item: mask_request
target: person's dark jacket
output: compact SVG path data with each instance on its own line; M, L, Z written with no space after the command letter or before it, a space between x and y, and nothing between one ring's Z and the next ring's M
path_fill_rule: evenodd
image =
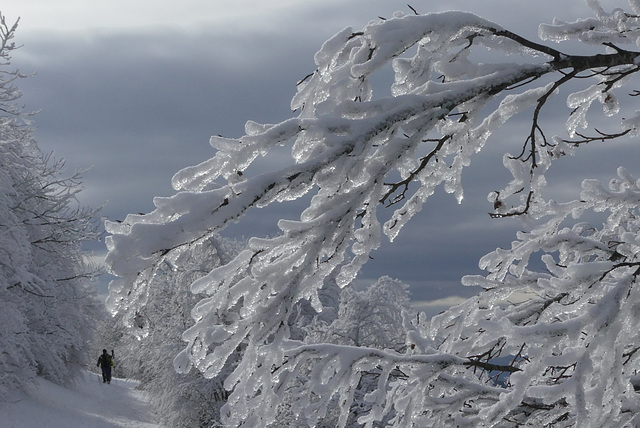
M104 369L104 368L115 367L112 357L108 354L102 354L99 358L97 364L97 366L99 366Z

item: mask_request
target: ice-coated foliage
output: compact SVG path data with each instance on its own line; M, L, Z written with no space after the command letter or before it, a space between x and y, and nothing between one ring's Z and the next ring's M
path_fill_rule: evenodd
M429 335L440 351L456 354L464 353L470 357L487 362L498 357L510 356L518 370L510 376L509 386L499 394L489 394L469 407L468 413L478 412L467 423L477 423L535 426L635 426L639 423L640 397L635 389L639 388L636 378L640 340L637 329L639 313L638 278L640 267L638 260L640 224L639 220L640 182L620 167L617 178L606 186L594 180L585 180L579 200L562 204L550 202L539 208L542 221L530 231L519 234L509 250L499 249L483 258L480 265L489 272L487 276L464 277L464 283L478 285L487 289L478 298L470 300L435 318ZM574 220L589 211L607 213L604 224L598 226ZM538 252L542 262L538 269L529 269L526 262ZM451 400L458 392L442 392Z
M328 322L317 318L307 328L307 341L324 342L347 345L372 347L380 349L394 349L400 351L405 348L405 333L403 327L402 312L412 312L409 299L408 285L388 277L383 277L364 289L346 288L341 291L340 302L336 318Z
M545 174L555 160L590 142L638 134L639 115L629 105L639 61L640 22L638 1L630 1L631 12L603 10L596 0L588 0L595 17L540 26L542 42L570 40L584 43L578 54L533 41L470 13L402 14L372 22L361 31L345 28L325 43L315 57L317 69L299 83L292 105L298 116L270 126L247 121L246 134L239 139L212 137L216 156L174 175L175 196L155 199L156 210L146 215L129 215L123 223L108 223L109 267L120 279L111 286L113 308L126 312L142 298L135 280L174 249L188 246L242 218L247 210L312 195L297 221L280 220L281 234L270 238L254 237L233 260L208 272L192 284L192 292L207 295L191 311L195 321L182 335L187 344L174 363L181 372L193 365L207 377L217 377L240 348L243 355L224 383L231 394L221 414L226 426L266 426L274 421L283 398L295 400L290 407L299 421L318 424L337 402L339 427L349 423L355 396L367 374L376 373L376 385L364 398L369 405L357 422L371 428L382 421L394 427L491 426L592 426L632 424L638 412L633 375L639 343L632 327L636 325L637 185L623 170L609 189L587 180L581 200L559 204L544 199ZM489 275L464 279L487 289L480 295L434 319L428 327L404 316L405 346L385 350L359 343L307 343L292 335L291 320L300 305L309 304L318 312L323 308L318 292L332 282L347 288L385 235L392 240L439 186L462 201L462 172L498 128L515 115L531 118L531 126L502 161L513 178L491 196L495 209L491 216L524 218L523 229L511 250L498 249L480 262ZM546 136L541 113L555 100L570 107L564 136ZM291 147L291 164L279 169L253 174L253 162L280 146ZM370 78L390 65L395 76L388 95L374 93ZM603 228L571 222L587 210L610 213ZM617 132L589 131L588 118L601 114L612 120ZM542 254L543 271L528 266L533 254ZM384 205L396 208L381 220ZM589 108L596 102L603 106L601 112Z
M60 174L65 163L42 155L33 137L33 132L17 102L21 96L15 81L24 76L10 69L10 54L15 48L12 39L17 25L9 26L0 14L0 396L11 390L22 388L38 374L58 383L68 382L85 362L85 355L93 326L93 318L97 305L91 282L93 268L87 266L80 248L81 241L98 238L95 211L77 207L75 196L79 189L79 173L67 178Z
M117 349L118 373L141 381L140 388L148 392L151 402L167 426L175 427L214 426L220 422L220 409L226 401L227 393L223 387L223 376L207 379L194 370L184 374L177 374L172 360L183 349L182 333L194 323L190 313L196 303L205 296L189 292L191 283L209 272L215 267L222 265L232 259L238 252L239 244L217 236L210 236L190 245L174 249L166 254L159 263L140 273L133 287L136 291L126 310L119 310L111 320L105 320L108 327L104 331L113 339L105 341ZM114 338L114 331L120 333ZM116 296L112 294L110 301Z
M329 323L316 319L306 327L307 334L304 342L318 344L327 343L350 346L375 348L380 350L391 349L403 353L406 349L406 331L403 317L410 317L417 320L418 316L410 306L408 285L385 276L361 290L351 287L344 288L340 294L340 305L335 319ZM378 380L381 372L377 367L363 373L354 394L347 421L347 426L356 426L358 417L371 411L371 403L366 399L368 394L378 389ZM298 426L304 425L305 417L294 410L299 406L297 394L301 387L291 389L283 404L289 409L288 415L279 414L273 427ZM334 397L325 416L317 422L319 427L334 427L338 425L341 407L338 398ZM297 377L299 382L303 383L313 377L299 370ZM404 376L399 370L393 370L390 376ZM307 369L311 372L315 366L309 365Z

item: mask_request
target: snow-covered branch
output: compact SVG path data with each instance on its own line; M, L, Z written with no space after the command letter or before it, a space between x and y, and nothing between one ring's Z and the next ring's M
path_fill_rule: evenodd
M107 223L110 270L121 278L111 284L112 308L126 312L141 298L140 276L163 263L172 252L194 245L254 209L312 194L298 221L280 220L281 235L269 238L254 237L237 257L194 280L191 291L207 295L191 311L195 321L182 336L188 344L174 362L181 372L194 365L208 377L218 376L240 349L243 356L224 384L231 394L222 414L227 425L265 426L273 422L285 394L302 397L299 402L312 424L322 419L337 396L341 426L346 426L356 391L368 390L364 400L373 404L358 419L366 427L382 421L391 426L565 425L600 426L613 420L621 426L633 420L640 405L629 379L638 346L636 334L622 335L636 324L637 231L638 184L623 169L608 188L586 180L580 200L558 203L544 199L545 174L556 159L591 141L639 135L640 115L627 111L618 132L595 132L600 138L585 137L593 102L602 103L604 117L612 117L625 110L615 94L636 78L640 52L621 48L640 40L640 3L629 1L633 13L606 12L593 0L588 1L596 17L540 26L541 43L529 40L471 13L454 12L423 15L398 13L394 18L370 23L360 32L347 27L326 42L315 56L317 70L300 82L292 104L298 116L270 126L249 122L241 139L214 137L215 157L174 175L175 196L155 199L156 210L146 215L130 215L121 223ZM384 235L393 240L440 186L463 201L462 173L492 134L513 117L532 110L531 127L516 144L515 155L504 153L503 162L513 178L494 194L494 217L526 217L527 225L509 249L498 249L480 260L488 275L464 278L465 284L480 285L487 291L435 318L428 327L405 322L407 340L403 352L330 344L292 342L292 319L303 303L322 313L321 290L333 282L348 287ZM561 93L567 97L567 136L549 137L543 113ZM290 164L274 171L254 173L253 162L280 146L291 147ZM375 94L370 78L390 64L395 74L389 97ZM575 55L545 45L545 41L578 40L594 53ZM602 229L574 221L586 211L610 212ZM358 389L364 373L375 373L376 387ZM529 268L538 253L544 270ZM385 205L396 210L379 219ZM336 336L355 338L343 329Z

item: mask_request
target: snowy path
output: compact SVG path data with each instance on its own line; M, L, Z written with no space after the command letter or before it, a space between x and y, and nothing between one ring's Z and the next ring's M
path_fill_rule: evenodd
M31 428L36 427L59 428L89 427L94 428L120 427L139 428L159 428L143 392L135 389L137 382L123 379L115 379L109 384L103 384L97 374L84 372L83 377L78 380L76 384L66 388L41 380L26 394L14 397L6 402L0 402L0 426L8 428Z

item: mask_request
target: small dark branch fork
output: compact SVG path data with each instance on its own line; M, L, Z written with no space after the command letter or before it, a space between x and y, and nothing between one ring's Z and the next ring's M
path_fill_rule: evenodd
M558 383L563 380L572 377L568 373L573 371L578 363L574 363L567 366L561 366L549 367L546 372L551 374L551 379L554 383Z
M507 213L487 213L489 214L491 218L500 218L523 215L527 213L530 207L534 192L531 190L528 195L525 206L522 210L518 211L511 211Z
M476 368L480 368L487 371L493 371L513 373L521 371L522 370L511 365L504 365L494 364L477 360L470 360L463 363L464 366L470 366Z
M605 141L619 138L629 133L632 129L628 129L619 133L615 133L611 134L600 131L596 127L595 132L599 135L595 136L587 136L580 133L576 133L580 139L574 140L562 139L563 142L576 146L589 143L589 142L598 141L604 142Z
M538 100L534 111L530 133L526 140L521 153L512 159L522 159L524 162L530 160L532 169L537 167L537 158L536 133L539 133L543 141L542 147L548 145L545 135L539 124L539 116L542 109L550 96L562 85L572 79L579 73L576 69L571 72L563 75L563 77L554 83L550 89L542 96ZM527 144L530 146L529 155L525 158L523 158L526 151Z
M422 158L420 164L416 170L411 172L407 178L395 183L384 183L385 185L391 187L380 200L380 203L390 206L404 199L410 184L420 172L426 168L430 160L441 150L444 145L452 136L450 135L446 135L435 141L438 143L434 149L426 156ZM402 187L402 191L392 199L388 201L390 197L396 193Z
M640 350L640 347L636 347L629 352L623 353L623 357L627 358L626 359L623 363L624 364L626 364L632 359L636 352Z

